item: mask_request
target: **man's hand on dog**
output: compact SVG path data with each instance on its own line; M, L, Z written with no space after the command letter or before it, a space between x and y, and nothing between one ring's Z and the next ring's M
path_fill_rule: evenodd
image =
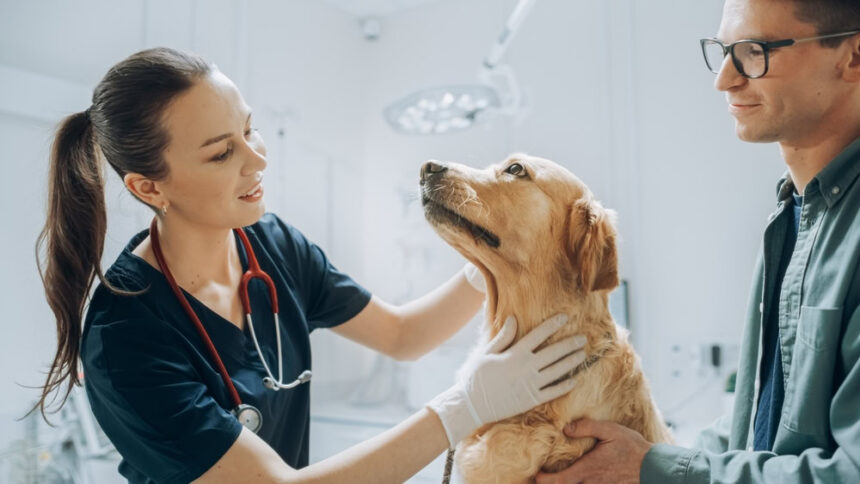
M645 455L654 444L645 440L639 433L616 423L608 421L600 421L583 418L567 425L564 429L565 435L571 438L585 438L589 437L597 439L595 447L580 458L570 467L558 473L539 473L535 479L537 484L569 484L638 483L642 463Z

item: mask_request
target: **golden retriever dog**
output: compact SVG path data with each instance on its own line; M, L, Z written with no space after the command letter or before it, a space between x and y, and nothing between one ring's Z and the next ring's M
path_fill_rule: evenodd
M577 334L587 335L586 361L574 372L577 384L569 394L514 417L481 428L457 446L455 465L467 483L526 483L541 470L553 472L566 468L595 444L594 439L568 439L561 430L566 423L581 417L614 421L641 433L650 442L671 442L671 436L653 402L636 354L627 340L627 332L617 327L608 309L608 293L618 285L615 213L600 206L584 183L560 165L545 159L518 154L480 171L457 163L427 162L421 169L421 194L425 215L438 234L479 269L487 282L486 321L482 328L482 338L488 340L498 333L509 314L518 320L517 340L547 318L560 312L570 316L567 325L544 344Z

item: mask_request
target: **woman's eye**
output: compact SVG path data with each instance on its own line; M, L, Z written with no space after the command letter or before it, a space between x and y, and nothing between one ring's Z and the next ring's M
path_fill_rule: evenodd
M232 153L233 149L231 147L226 150L226 151L219 155L214 158L213 157L213 161L224 161L228 159Z
M521 177L526 175L526 171L522 165L518 163L514 163L507 167L505 171L507 173L516 176Z
M216 156L211 160L215 161L225 161L232 155L233 151L233 147L231 146L224 152ZM244 136L247 138L257 134L259 130L256 128L250 128L244 131Z

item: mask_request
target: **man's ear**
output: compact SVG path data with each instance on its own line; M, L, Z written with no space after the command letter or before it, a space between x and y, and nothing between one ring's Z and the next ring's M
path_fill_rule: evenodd
M599 202L588 199L580 199L571 207L568 226L568 255L574 271L579 274L579 285L586 291L593 291L613 289L619 285L616 239L616 231L614 225L615 211L604 209Z
M127 189L137 198L144 203L155 208L161 208L169 204L160 188L158 183L142 175L135 173L126 173L123 178L123 182Z
M844 47L848 50L846 64L843 71L843 79L852 82L860 82L860 35L854 35L846 40Z

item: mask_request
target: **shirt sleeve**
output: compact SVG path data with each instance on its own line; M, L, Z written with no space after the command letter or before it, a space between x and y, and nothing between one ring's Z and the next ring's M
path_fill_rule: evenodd
M286 264L300 271L301 287L297 288L303 299L309 330L334 327L347 321L364 309L371 299L371 293L346 274L338 270L328 259L323 250L307 238L297 229L283 222L273 215L268 214L276 223L276 231L282 232L284 240L283 245Z
M711 452L720 453L727 451L729 446L730 427L731 419L729 415L723 415L701 432L697 437L694 447L700 449L707 450Z
M334 327L347 321L359 313L367 305L371 298L371 294L348 276L333 266L319 247L309 241L311 257L309 262L316 275L315 291L310 295L307 317L308 322L311 329Z
M242 428L240 423L213 399L187 355L193 349L184 344L167 325L156 319L119 321L92 327L85 343L84 381L93 412L102 428L125 460L125 465L159 483L189 482L200 476L222 457L237 438Z
M640 479L643 484L654 483L736 483L822 484L840 482L860 482L860 417L857 410L860 406L860 309L856 309L849 321L842 340L842 354L849 372L835 394L830 407L831 433L838 447L833 452L818 448L809 448L796 455L778 455L772 452L732 450L720 452L711 450L688 449L666 444L655 444L645 456L640 473Z

